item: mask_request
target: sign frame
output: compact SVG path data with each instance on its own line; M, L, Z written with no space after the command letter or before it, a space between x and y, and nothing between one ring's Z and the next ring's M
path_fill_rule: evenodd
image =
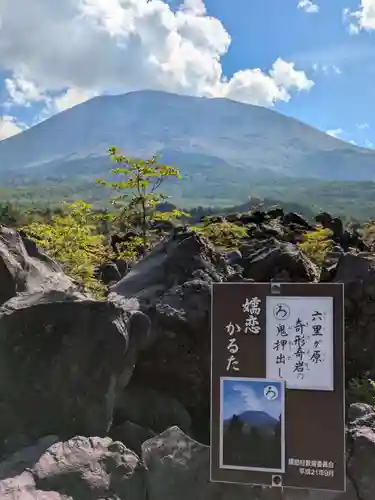
M212 284L211 305L211 421L210 476L211 482L217 482L297 489L307 489L341 493L346 492L346 417L345 394L345 352L344 283L289 283L223 282ZM285 387L285 473L261 472L246 470L224 469L220 467L221 385L221 378L256 379L267 379L266 360L266 298L272 296L283 298L298 297L332 297L333 305L333 374L334 384L333 391L292 388ZM239 347L237 371L226 371L226 366L228 335L225 327L227 320L241 326L241 331L234 334ZM253 296L260 299L259 328L252 322L253 331L244 333L245 316L241 306L246 297L250 300ZM322 428L323 420L327 428ZM313 412L316 404L318 409ZM306 475L300 471L306 471Z

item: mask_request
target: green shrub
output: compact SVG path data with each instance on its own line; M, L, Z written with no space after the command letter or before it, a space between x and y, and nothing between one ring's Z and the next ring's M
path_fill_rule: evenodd
M354 378L349 381L349 390L350 396L355 402L359 402L368 404L375 407L375 383L373 380L364 378Z
M227 221L208 224L204 224L201 226L195 226L191 229L209 239L214 246L226 250L237 248L241 240L247 237L247 228Z
M332 231L321 227L318 227L316 231L309 232L304 235L303 240L298 246L303 252L311 261L319 266L322 266L326 255L332 248L334 242L330 238L332 235Z

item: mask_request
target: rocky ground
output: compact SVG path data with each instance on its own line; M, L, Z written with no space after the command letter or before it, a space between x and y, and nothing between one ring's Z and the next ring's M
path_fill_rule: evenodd
M298 215L275 210L271 212L227 216L228 220L246 226L249 236L238 251L221 255L193 231L167 237L125 275L114 264L108 298L100 302L82 293L54 262L23 236L11 229L0 226L0 459L0 500L272 500L274 492L245 486L209 482L210 284L219 281L339 281L345 283L347 380L356 377L375 378L375 263L370 257L372 249L354 230L344 230L340 221L322 213L318 222L332 230L335 247L320 270L303 255L297 246L304 232L314 228ZM373 407L354 401L352 395L348 400L348 492L344 495L302 491L286 491L282 498L289 500L375 500L375 411Z

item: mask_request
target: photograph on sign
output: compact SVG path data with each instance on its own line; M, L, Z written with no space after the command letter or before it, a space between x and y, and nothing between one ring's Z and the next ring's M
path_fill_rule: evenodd
M296 297L268 296L266 300L266 375L270 378L284 380L288 389L296 389L326 391L334 391L334 385L333 304L333 297Z
M226 469L283 473L285 469L285 398L284 383L278 380L231 377L221 377L220 382L221 386L220 445L220 467Z

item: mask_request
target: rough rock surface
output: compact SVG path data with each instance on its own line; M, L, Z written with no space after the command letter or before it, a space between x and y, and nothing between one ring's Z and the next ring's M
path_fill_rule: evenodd
M316 281L318 276L318 271L314 265L308 260L296 246L291 243L283 243L272 237L266 240L259 240L255 239L242 245L241 250L243 258L240 264L244 269L244 276L259 282L264 282L272 280L288 282L303 282Z
M129 421L145 428L151 429L154 433L159 433L174 425L178 425L184 432L191 433L191 419L189 413L183 408L179 402L169 396L151 389L137 385L131 381L125 388L117 392L116 403L116 411L114 417L114 422L119 421L125 422Z
M194 233L187 233L163 241L144 259L131 270L124 278L111 288L110 299L121 303L121 299L137 298L140 308L151 318L153 343L139 357L133 377L134 382L140 385L167 394L178 401L190 414L193 421L192 430L194 437L205 443L209 443L209 392L210 370L210 311L211 297L210 286L212 282L230 280L234 273L234 269L200 237ZM272 279L303 281L315 280L318 273L313 264L291 243L280 243L272 238L264 240L254 240L241 248L243 274L245 278L251 278L261 281ZM170 423L178 424L176 420Z
M65 291L77 288L73 281L64 274L61 268L58 264L45 254L30 240L24 237L17 231L0 225L0 305L19 293L26 292L32 292L46 290L56 290Z
M375 261L366 256L347 254L339 255L331 270L331 281L345 283L345 317L346 373L347 382L353 378L370 378L375 379L375 359L373 354L375 343Z
M14 448L21 439L30 440L51 433L66 437L82 434L87 436L104 435L108 432L112 419L116 387L126 385L134 367L137 351L147 339L149 319L139 312L125 314L123 310L111 303L79 298L66 292L40 292L31 294L22 294L6 302L0 309L0 451L5 444L5 451Z
M141 459L119 442L114 442L109 438L86 438L81 436L62 442L55 436L45 437L32 446L20 450L0 463L0 499L5 500L211 500L273 500L277 498L284 500L373 500L375 492L373 473L375 465L375 412L372 407L357 404L350 406L348 434L348 485L346 494L337 494L328 492L297 490L271 491L265 488L210 482L209 467L209 447L194 440L175 426L145 441L141 447Z
M42 439L32 446L19 451L0 464L0 500L145 500L144 474L138 457L119 442L114 442L109 438L89 438L78 436L61 443L56 436L50 436Z
M195 424L193 431L198 438L208 442L209 436L210 335L210 283L225 279L229 274L225 261L204 240L194 233L186 233L162 242L144 259L138 264L119 282L111 288L110 299L121 302L122 298L136 297L139 302L141 310L148 314L152 323L152 337L155 341L139 357L133 377L135 383L166 394L175 399L189 412Z
M164 240L112 287L107 301L95 301L80 293L74 283L62 273L61 268L15 231L0 227L0 318L0 455L8 455L0 465L0 500L272 500L276 492L245 486L209 482L209 416L210 344L210 283L229 280L340 281L345 283L347 377L375 377L374 347L375 343L375 272L373 258L358 253L363 246L357 234L349 238L339 221L329 216L321 220L334 231L335 252L329 255L320 278L316 268L296 247L306 230L315 230L314 226L295 214L276 209L272 213L234 214L231 221L247 228L248 236L233 260L216 252L205 240L194 233L179 234ZM280 498L287 500L375 500L375 409L363 404L353 404L348 411L348 490L346 494L286 490ZM36 442L39 437L55 434Z
M143 427L133 422L129 421L125 421L119 425L112 426L109 434L111 438L115 441L119 441L123 443L128 448L133 451L139 456L141 456L143 443L156 435L151 429Z
M350 423L348 429L348 451L347 474L351 481L359 500L369 500L375 498L375 482L374 478L375 462L375 411L374 407L364 404L353 404L349 409L348 416Z
M375 410L367 405L351 405L351 416L358 415L350 427L350 436L351 444L348 462L348 477L347 492L343 494L327 492L285 489L282 495L278 495L276 491L271 491L265 488L210 482L209 463L209 447L195 441L176 427L170 428L163 433L145 442L142 447L143 462L147 472L146 477L148 500L273 500L277 498L285 500L374 500L375 486L373 473L375 465L375 435L374 428Z

